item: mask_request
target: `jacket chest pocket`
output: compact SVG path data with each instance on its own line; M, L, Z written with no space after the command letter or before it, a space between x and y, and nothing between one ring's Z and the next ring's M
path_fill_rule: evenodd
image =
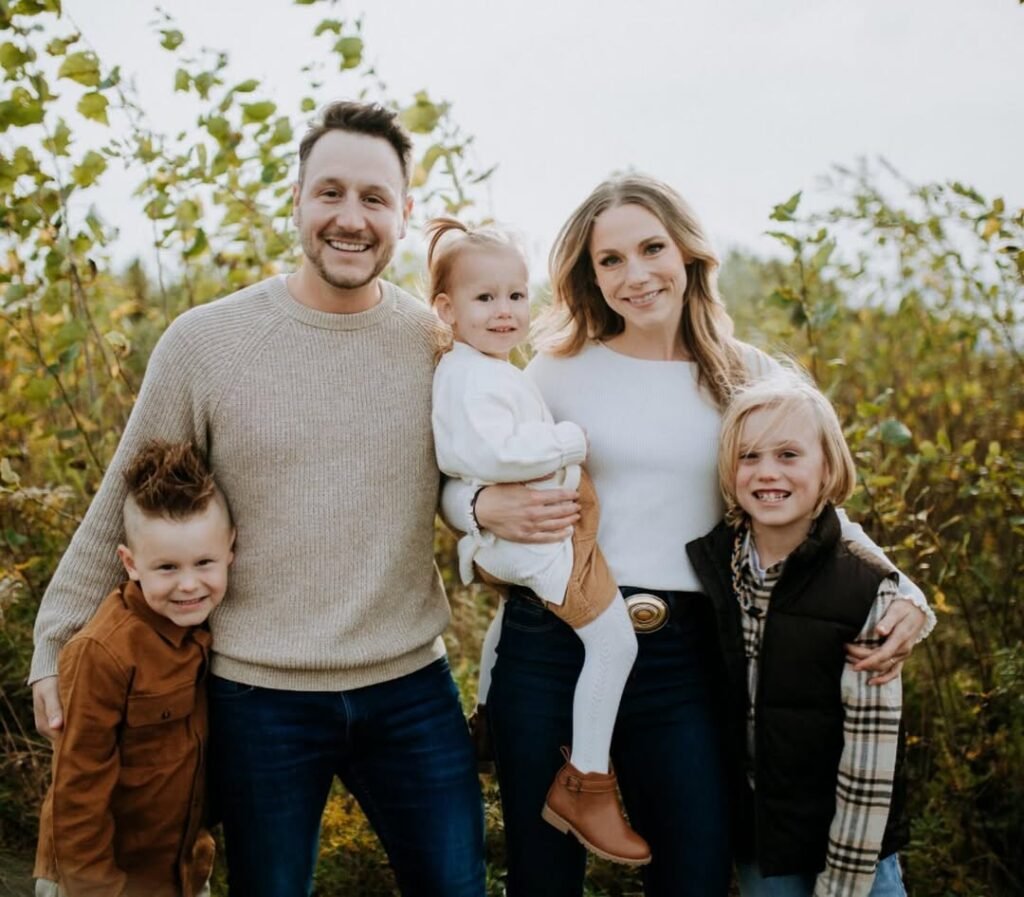
M131 695L128 699L121 739L121 761L124 766L158 766L181 757L193 748L195 739L192 723L196 702L196 684L189 684L165 693Z

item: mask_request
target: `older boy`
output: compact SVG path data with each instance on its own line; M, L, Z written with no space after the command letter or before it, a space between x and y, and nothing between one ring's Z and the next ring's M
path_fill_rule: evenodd
M207 728L204 680L211 635L202 625L224 596L235 537L227 504L193 445L151 442L140 451L123 474L128 493L122 509L126 541L116 549L129 579L108 595L90 622L63 647L58 673L66 722L54 746L52 785L42 811L35 871L38 895L64 894L68 897L192 897L202 892L213 862L213 841L202 824L204 783L203 759Z

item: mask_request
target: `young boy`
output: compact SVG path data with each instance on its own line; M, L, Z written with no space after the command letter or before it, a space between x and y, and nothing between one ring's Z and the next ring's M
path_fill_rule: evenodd
M898 675L876 685L868 671L856 672L846 661L846 643L878 644L877 625L897 593L895 570L842 536L835 508L853 492L857 472L833 407L813 385L794 372L784 371L744 388L732 400L722 420L719 472L727 520L686 549L715 609L731 707L730 750L734 763L734 840L741 897L905 897L897 854L908 838L903 811L904 774L900 757L901 682Z
M59 681L66 722L54 745L52 785L42 808L35 871L37 896L92 897L194 897L203 893L212 866L213 840L201 826L204 808L203 760L207 727L204 680L211 637L202 625L225 594L235 535L227 503L197 450L190 444L150 443L144 446L124 474L129 489L123 512L125 542L117 550L129 578L103 601L92 620L66 644L59 658Z

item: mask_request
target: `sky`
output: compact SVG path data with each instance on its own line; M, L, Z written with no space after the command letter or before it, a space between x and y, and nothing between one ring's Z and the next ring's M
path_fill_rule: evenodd
M854 165L859 158L883 156L912 181L961 180L1016 207L1024 204L1024 8L1015 0L658 0L627 4L618 0L367 0L298 6L282 0L163 0L191 45L224 49L231 55L233 75L262 78L265 92L284 109L295 109L305 83L300 67L323 54L323 43L310 36L320 18L363 19L366 48L391 96L407 102L418 89L452 104L454 118L475 140L475 167L499 166L480 198L480 210L525 234L533 257L542 260L560 225L597 183L616 170L632 168L666 179L694 204L721 252L733 246L764 254L776 246L765 234L771 207L800 189L810 194L833 163ZM64 0L64 6L107 65L119 63L166 132L194 127L195 107L171 92L174 63L152 32L155 6L141 0ZM147 228L136 225L128 194L136 178L105 179L122 234L116 255L144 253ZM352 83L338 79L338 96Z

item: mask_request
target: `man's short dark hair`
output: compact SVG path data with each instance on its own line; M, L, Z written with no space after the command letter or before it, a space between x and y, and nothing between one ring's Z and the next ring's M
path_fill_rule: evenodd
M306 161L316 142L329 131L336 130L382 138L390 144L398 156L402 171L404 184L407 188L410 178L412 154L412 140L398 120L397 114L376 103L363 103L352 101L335 101L322 110L319 122L311 127L302 138L299 147L299 164L298 183L303 183Z

